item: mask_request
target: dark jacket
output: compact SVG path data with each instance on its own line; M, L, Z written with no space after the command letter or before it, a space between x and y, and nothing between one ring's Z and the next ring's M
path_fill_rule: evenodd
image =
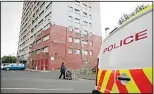
M64 67L66 66L62 65L60 71L61 73L65 73L66 68Z

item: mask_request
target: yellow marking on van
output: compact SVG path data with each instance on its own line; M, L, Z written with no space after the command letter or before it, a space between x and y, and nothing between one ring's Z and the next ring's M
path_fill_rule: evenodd
M99 91L104 92L104 89L106 89L107 84L109 80L109 78L111 74L112 70L107 70L104 77L101 87L101 90ZM113 78L112 78L110 79L115 79Z
M152 85L152 68L143 68L143 70L146 76L149 80L151 83Z
M102 71L101 69L98 69L97 82L97 86L99 84L100 78Z
M114 84L111 91L113 93L119 93L118 87L117 86L115 82Z
M129 71L130 70L120 70L120 75L124 73L128 76L127 77L131 79L125 86L129 94L130 93L140 93L140 91L136 84Z

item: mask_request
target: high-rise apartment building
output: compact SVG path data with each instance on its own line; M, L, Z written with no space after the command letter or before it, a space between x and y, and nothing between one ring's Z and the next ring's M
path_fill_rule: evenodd
M91 64L93 65L97 62L96 61L99 51L101 44L101 31L100 8L100 3L98 2L81 2L75 1L77 2L24 2L23 7L22 18L21 23L19 40L18 47L18 55L21 61L22 60L26 60L30 62L32 62L32 66L34 67L38 66L38 68L43 69L46 65L45 69L57 68L61 62L67 62L66 66L67 65L71 67L81 67L85 61L90 64L89 62L95 62L95 63Z

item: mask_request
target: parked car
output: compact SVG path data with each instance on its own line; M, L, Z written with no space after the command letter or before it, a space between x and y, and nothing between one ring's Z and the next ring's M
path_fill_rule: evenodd
M1 68L2 70L4 66L5 68L5 66L9 64L8 63L3 63L1 64Z
M14 63L16 64L10 64L3 67L3 70L24 70L25 69L25 65L23 64L18 64Z
M92 72L96 72L96 67L98 66L94 66L92 69Z

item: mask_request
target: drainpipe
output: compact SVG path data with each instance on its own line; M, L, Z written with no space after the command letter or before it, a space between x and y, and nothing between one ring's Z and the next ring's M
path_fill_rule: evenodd
M38 62L37 64L36 62L36 72L37 70Z
M65 58L67 55L67 26L66 28L66 34L65 47ZM66 61L66 58L65 59Z
M44 61L43 59L44 63L43 62L44 67L43 69L45 72L45 59Z

